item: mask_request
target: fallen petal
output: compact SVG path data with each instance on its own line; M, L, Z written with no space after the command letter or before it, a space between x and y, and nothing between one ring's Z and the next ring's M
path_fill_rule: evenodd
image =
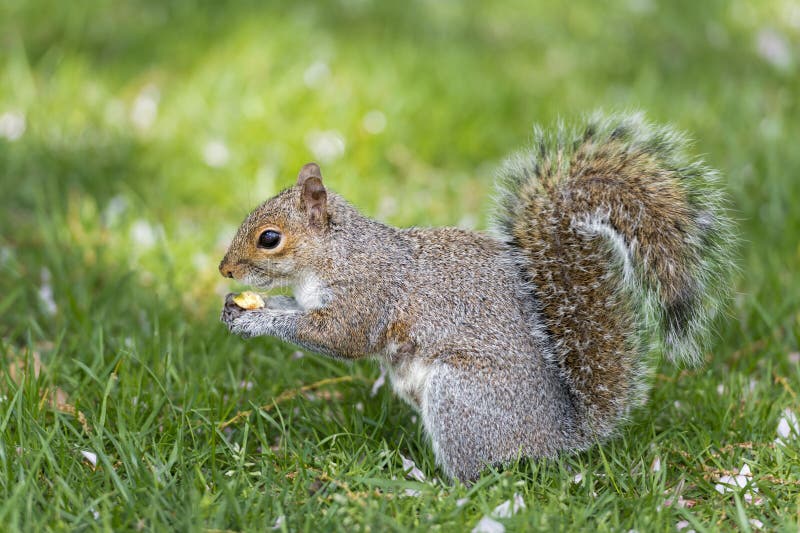
M401 454L400 456L403 464L403 469L407 477L414 479L420 482L425 482L425 475L416 465L413 460L407 458Z
M505 528L502 524L491 518L485 515L476 525L473 529L471 533L505 533Z
M516 514L519 510L527 508L521 495L516 492L513 497L513 501L512 514Z
M778 436L782 439L788 439L791 433L791 427L785 417L781 417L777 429Z
M90 451L82 450L81 449L81 454L84 458L86 460L93 466L97 466L97 457L96 453Z
M791 437L794 438L800 434L800 423L794 412L787 408L784 411L779 423L777 431L780 437L787 440Z
M651 465L651 471L655 472L659 472L661 469L661 458L658 456L656 456Z

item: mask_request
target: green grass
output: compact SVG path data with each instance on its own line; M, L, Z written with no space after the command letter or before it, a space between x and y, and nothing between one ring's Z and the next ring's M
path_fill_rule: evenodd
M800 14L790 1L571 2L565 11L554 3L508 0L490 3L345 1L316 3L103 1L67 2L4 0L0 7L0 161L0 520L5 530L263 530L303 530L469 530L495 507L519 493L527 507L503 522L510 530L671 531L684 519L696 530L748 530L757 519L769 530L796 531L800 520L800 441L775 448L776 427L784 408L800 414L800 372L795 358L800 342L800 98ZM472 488L442 482L413 412L384 387L370 396L378 370L372 362L345 365L310 354L295 359L295 348L269 339L234 339L217 320L223 293L236 289L215 270L235 226L255 204L289 184L302 164L320 156L310 147L321 138L336 149L323 165L326 182L368 214L401 226L458 224L486 228L491 207L493 171L505 155L529 141L532 123L574 118L596 109L644 109L652 120L672 123L696 137L695 150L723 172L743 239L735 299L701 370L658 366L650 400L613 441L576 456L489 472ZM719 494L714 480L749 463L762 505L745 502L743 492ZM405 479L400 455L410 458L428 475L426 483ZM86 430L78 418L48 400L57 390L85 417ZM38 356L44 368L12 379L8 371ZM281 395L324 378L347 378L292 397ZM679 488L692 507L664 506ZM222 429L219 424L250 408L255 413ZM82 450L97 454L96 468L82 459ZM217 167L203 161L216 146ZM50 286L55 310L41 289Z

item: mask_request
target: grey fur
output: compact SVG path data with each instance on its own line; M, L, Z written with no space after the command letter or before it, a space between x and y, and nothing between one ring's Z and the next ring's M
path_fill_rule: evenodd
M609 367L621 357L633 360L631 373L613 404L613 413L597 413L591 409L592 397L570 376L562 353L571 343L553 336L536 295L539 288L525 272L535 269L527 249L519 247L512 230L526 211L523 187L536 186L539 161L558 152L562 172L570 173L569 159L560 157L582 137L562 127L552 138L537 133L537 148L517 156L505 167L496 236L450 228L426 229L396 229L364 217L339 196L327 190L326 210L306 211L303 180L320 175L317 166L305 166L297 184L254 210L242 225L219 268L225 274L264 288L286 284L296 287L295 299L269 298L266 309L244 311L227 298L221 320L241 336L271 335L332 357L349 360L375 356L388 367L395 391L419 411L439 464L448 476L467 481L475 479L486 465L503 465L520 457L541 458L584 449L613 432L621 417L643 396L645 343L653 338L654 322L669 320L635 253L628 248L636 245L616 237L616 230L602 209L589 213L570 213L574 222L568 230L575 238L603 240L608 248L597 257L615 288L609 298L621 298L636 309L631 332L616 332L627 338L627 354L606 353L585 364ZM702 289L700 311L694 307L679 310L685 322L679 339L666 328L667 351L689 360L700 359L697 337L704 337L710 313L725 294L724 238L730 234L712 172L675 155L680 139L667 130L649 128L637 117L594 118L580 135L592 128L601 143L613 138L668 154L659 161L686 174L686 189L707 224L697 223L693 284ZM291 241L285 252L269 255L253 246L262 227L278 227ZM558 264L558 255L545 259Z

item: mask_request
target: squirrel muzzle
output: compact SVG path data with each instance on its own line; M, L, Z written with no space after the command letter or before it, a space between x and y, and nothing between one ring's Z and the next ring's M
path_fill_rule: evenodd
M224 277L233 279L235 277L233 271L233 265L228 262L227 256L219 263L219 270L222 276Z

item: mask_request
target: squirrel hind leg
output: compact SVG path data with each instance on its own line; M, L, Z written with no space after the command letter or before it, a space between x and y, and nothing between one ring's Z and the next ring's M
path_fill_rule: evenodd
M486 467L506 465L522 458L539 458L554 457L559 451L581 449L592 443L576 427L574 409L555 377L521 362L504 368L455 367L448 364L437 364L430 374L421 407L422 421L431 443L437 461L448 477L458 479L465 483L475 480Z

